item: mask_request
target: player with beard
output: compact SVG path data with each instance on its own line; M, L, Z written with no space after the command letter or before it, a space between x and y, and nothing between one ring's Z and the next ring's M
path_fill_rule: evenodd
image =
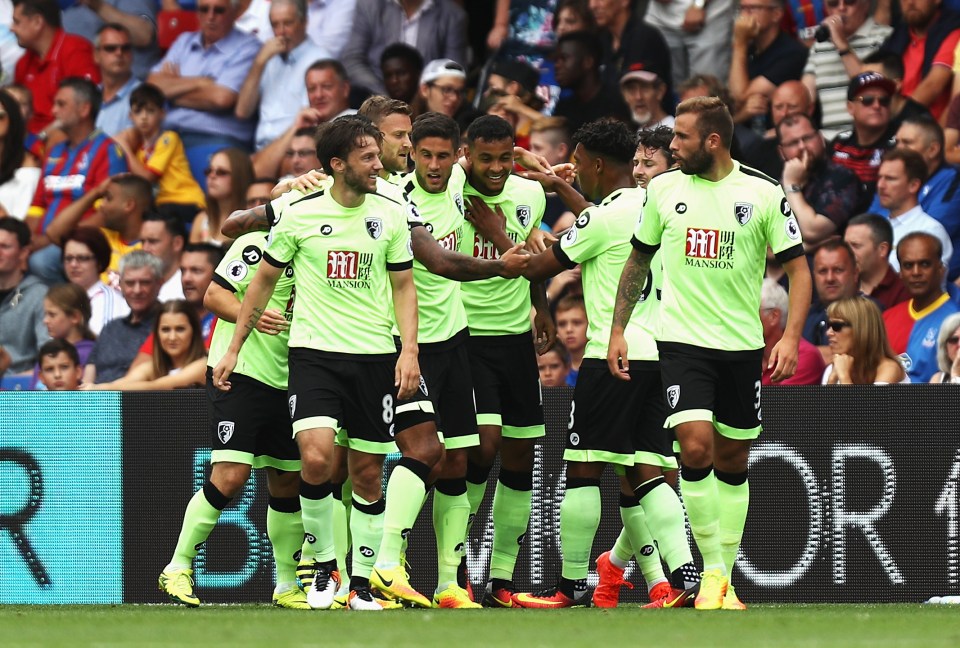
M759 317L760 291L768 244L782 264L790 280L789 318L782 338L772 350L769 361L774 382L789 377L796 369L799 339L811 297L811 282L799 227L782 190L774 180L731 159L733 121L725 105L715 97L695 97L679 104L671 149L681 168L661 174L649 183L641 217L632 240L633 247L620 278L607 357L609 370L625 380L631 355L623 333L647 284L653 255L661 249L664 288L657 337L667 407L666 425L675 429L681 451L681 487L693 534L704 561L703 579L695 603L697 609L745 609L728 583L743 533L749 500L747 469L750 444L761 433L760 390L764 342Z

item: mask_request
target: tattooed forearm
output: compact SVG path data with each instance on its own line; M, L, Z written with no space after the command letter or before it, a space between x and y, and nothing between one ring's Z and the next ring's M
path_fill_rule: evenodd
M649 271L652 255L633 250L625 265L620 277L617 294L613 324L620 327L625 328L630 319L633 310L641 295Z
M255 306L247 322L244 326L242 338L244 342L256 328L258 322L264 312L264 309Z
M223 224L221 230L223 235L233 238L237 238L242 235L255 231L265 231L269 229L270 224L265 211L265 206L261 205L251 209L243 210L238 210L232 213Z

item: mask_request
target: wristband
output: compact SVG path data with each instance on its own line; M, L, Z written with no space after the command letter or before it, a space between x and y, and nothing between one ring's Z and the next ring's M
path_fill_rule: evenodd
M838 56L841 57L845 56L851 53L851 50L849 48L842 50L838 50Z

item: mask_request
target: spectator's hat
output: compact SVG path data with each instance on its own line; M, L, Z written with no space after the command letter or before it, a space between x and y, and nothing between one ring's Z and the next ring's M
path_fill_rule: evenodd
M442 77L450 77L466 79L466 74L462 65L450 59L437 59L429 62L425 67L421 76L421 84L428 84L433 82Z
M490 74L495 74L501 76L510 81L517 82L523 89L532 94L536 92L540 79L540 74L538 70L525 62L515 59L505 59L494 62L490 70Z
M847 97L848 101L853 101L860 92L868 88L875 87L885 90L888 94L892 95L896 93L896 86L895 82L876 72L864 72L851 79L848 86Z
M620 85L622 86L631 81L636 80L651 83L663 82L663 78L655 66L648 61L640 61L632 63L620 79Z

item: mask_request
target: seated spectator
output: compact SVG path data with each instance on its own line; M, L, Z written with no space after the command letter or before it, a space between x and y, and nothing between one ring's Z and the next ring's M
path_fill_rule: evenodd
M90 356L84 371L83 383L88 384L109 382L125 376L140 347L151 331L160 305L157 298L162 282L162 264L159 259L142 250L134 250L120 260L120 285L121 291L130 309L130 313L126 317L112 320L105 325Z
M415 115L431 112L437 112L455 119L463 132L470 122L480 114L465 99L466 72L460 64L448 59L439 59L428 62L420 79L420 94L412 108Z
M827 308L828 326L827 334L834 359L823 375L823 384L878 384L907 383L911 381L893 350L887 337L881 312L872 301L864 297L844 298L833 303Z
M878 51L864 58L861 68L861 72L872 72L880 74L894 82L896 90L891 97L891 122L897 130L907 120L923 117L930 118L930 112L928 108L909 97L904 96L902 91L904 75L904 62L900 56L888 52Z
M630 65L619 81L622 96L629 109L633 123L640 129L654 129L660 126L673 127L674 117L663 109L663 103L668 87L658 71L648 62L639 61Z
M933 375L929 383L960 383L960 365L958 349L960 345L960 312L949 316L943 320L938 337L937 348L937 363L940 370Z
M233 148L219 150L210 160L210 166L204 171L207 178L206 209L197 215L191 228L189 242L194 243L212 243L216 245L228 244L233 241L221 233L222 222L232 211L244 208L247 188L254 178L253 168L249 157L241 150Z
M565 296L557 302L554 311L556 324L557 336L569 353L570 357L570 369L567 376L567 383L570 387L575 386L587 343L587 316L582 294Z
M26 218L32 197L35 193L41 172L35 158L27 155L24 144L26 134L25 125L17 100L6 91L0 91L0 124L6 121L6 130L0 129L0 185L0 216L10 216L22 220Z
M32 118L33 112L33 99L32 92L26 87L20 84L12 83L3 87L3 90L15 98L20 108L20 112L25 129L24 145L26 150L25 157L29 163L39 168L40 167L48 149L63 139L63 133L55 127L50 128L42 139L36 134L25 128Z
M280 178L298 177L321 166L316 154L314 135L317 128L311 126L298 129L294 134L280 167Z
M61 80L73 77L79 77L96 83L100 81L99 70L94 60L92 44L88 39L66 33L62 27L61 12L56 0L14 0L12 31L16 34L18 44L26 50L17 63L13 81L30 89L33 97L33 114L27 125L29 131L45 138L48 126L57 118L53 113L54 99L61 85Z
M583 124L605 117L612 117L629 123L630 113L616 84L605 84L601 76L600 68L603 53L601 44L597 36L586 32L574 32L559 38L554 59L556 80L560 87L571 92L569 96L561 97L554 110L554 115L567 118L570 131L574 134Z
M568 33L579 31L595 32L597 28L596 21L589 5L589 0L559 0L554 17L554 32L558 38Z
M260 205L264 205L272 200L271 192L278 182L278 178L255 178L247 189L245 205L246 209L251 209Z
M762 385L805 385L820 384L825 366L822 354L815 346L802 337L799 341L799 350L796 372L789 378L774 384L771 379L774 367L768 366L771 352L783 336L787 320L789 301L788 292L774 280L770 278L765 278L761 287L760 316L765 344L763 358Z
M543 117L544 103L537 93L540 77L540 71L527 62L517 59L506 58L495 61L491 66L487 81L486 93L498 91L501 97L500 106L513 117L507 120L514 124L517 145L529 149L530 124Z
M44 299L44 309L43 322L51 339L63 339L71 343L77 350L81 367L85 366L95 343L96 336L89 326L91 315L90 302L85 290L76 284L68 283L51 286Z
M415 100L419 87L419 80L422 74L424 66L424 59L416 49L404 43L394 43L383 50L380 61L380 65L386 96L410 104Z
M563 344L558 339L546 352L538 356L537 360L541 387L559 387L566 386L571 364L570 356Z
M325 48L307 36L307 4L305 0L273 0L268 7L273 37L266 40L256 57L240 90L234 111L238 118L247 119L258 116L254 142L254 150L260 150L282 134L295 118L299 110L308 105L306 86L290 80L304 78L308 68L316 61L332 57Z
M186 240L186 232L181 222L175 217L164 216L156 212L149 212L143 216L140 237L142 249L160 260L163 268L162 283L158 299L163 302L183 298L180 268L180 260Z
M854 77L849 84L847 107L853 118L853 126L851 130L839 133L831 144L831 159L837 164L853 171L865 185L870 196L875 192L880 157L885 151L895 146L895 131L891 123L890 107L895 88L893 82L878 74L867 72Z
M786 81L774 90L770 102L770 118L773 128L765 132L763 137L755 141L743 151L740 161L761 171L773 178L782 178L784 161L778 149L777 126L788 116L799 113L811 118L814 110L814 103L806 87L800 81Z
M24 274L29 253L30 232L24 222L8 216L0 217L0 348L4 348L10 359L9 372L15 374L29 374L36 362L38 348L49 339L43 320L43 300L47 290L45 285L35 276Z
M402 42L417 49L425 61L440 59L451 59L462 65L467 64L467 14L461 6L449 0L357 0L352 32L340 58L354 84L376 94L386 94L379 65L381 54L387 46L397 42Z
M831 350L828 344L827 331L828 326L826 310L830 304L840 299L857 296L859 292L859 273L854 252L843 240L836 237L828 240L817 248L813 256L812 272L817 301L810 309L803 330L802 337L819 349L825 362L829 362L831 358Z
M65 275L70 282L77 285L86 291L90 304L91 311L89 325L94 334L99 334L106 323L114 319L125 316L129 313L129 309L120 291L102 281L101 277L109 268L111 257L110 245L100 229L83 227L74 230L65 237L63 243L63 262Z
M116 137L116 141L125 152L131 172L157 186L155 201L159 213L176 216L185 224L190 224L204 205L205 198L202 190L192 174L182 141L174 130L162 130L165 113L164 107L165 99L161 90L151 84L145 83L136 88L130 96L131 116L135 126L122 132Z
M844 239L854 252L859 270L861 292L875 300L881 309L885 310L899 303L909 300L910 295L896 270L890 265L889 258L893 249L893 230L889 219L870 213L857 215L850 220L844 233Z
M96 40L105 24L120 25L129 34L128 45L132 46L132 67L134 77L142 81L149 72L151 67L161 56L156 40L156 25L157 3L152 0L85 0L80 2L69 3L63 10L63 23L67 32L78 35L96 44Z
M73 391L79 389L82 376L82 370L77 349L69 342L64 339L51 339L42 346L39 351L39 380L48 391Z
M616 85L620 79L634 64L643 63L646 69L655 70L666 85L668 95L672 99L675 77L686 78L688 73L673 69L673 60L686 65L686 59L676 57L677 43L668 41L662 25L644 20L644 14L630 2L592 1L589 6L597 26L603 50L601 65L604 69L603 78L604 85ZM698 34L702 42L708 41L713 42L713 38ZM729 55L725 55L722 64L725 70L728 65ZM724 27L710 31L725 31L729 36L729 27ZM714 67L709 66L701 71L712 72ZM729 41L723 44L723 49L729 49Z
M352 28L356 0L309 0L307 4L307 33L315 43L322 43L330 56L339 58L349 38ZM246 8L236 22L236 29L255 36L264 44L274 36L271 24L269 10L271 6L271 0L243 0ZM174 0L164 0L171 3Z
M51 149L45 161L42 177L28 212L27 222L34 234L30 264L31 271L48 284L64 280L60 268L60 252L46 234L46 230L58 214L113 175L127 171L127 164L122 151L113 141L94 126L101 102L100 91L90 80L74 77L63 80L57 93L53 112L67 139ZM80 218L88 218L94 215L91 202Z
M953 252L951 239L942 225L924 212L918 201L919 192L926 179L927 167L920 154L910 149L898 148L888 151L883 155L880 168L877 192L879 202L889 213L889 217L893 230L893 244L895 248L903 237L912 232L923 231L935 236L941 241L944 265L949 269ZM894 258L890 262L896 271L900 267Z
M132 368L121 378L108 382L93 384L85 382L84 389L129 391L150 390L165 390L202 385L205 379L206 367L206 353L198 319L192 306L182 300L173 300L163 304L159 310L151 333L160 344L154 344L151 362L140 364Z
M913 382L928 382L937 369L936 348L932 341L937 339L943 320L948 316L958 312L960 308L942 288L946 269L942 261L942 244L938 238L925 232L912 232L904 237L897 246L901 277L911 296L910 300L896 305L884 311L883 318L893 352L899 354L903 365Z
M132 66L133 58L130 32L122 25L115 22L101 25L94 39L95 48L94 53L101 75L102 105L97 117L96 127L111 137L115 137L122 131L132 126L130 112L130 96L134 89L141 83L140 79L134 76Z

